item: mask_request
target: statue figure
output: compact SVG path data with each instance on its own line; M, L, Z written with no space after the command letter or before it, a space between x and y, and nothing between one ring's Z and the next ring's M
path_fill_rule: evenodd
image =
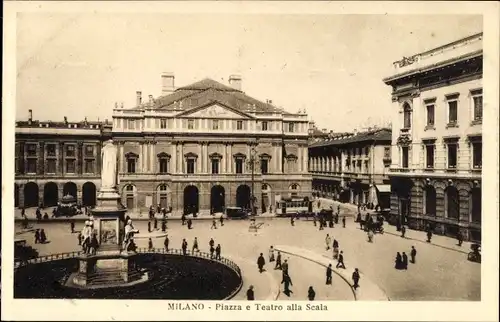
M91 221L87 221L85 222L85 226L82 230L82 238L83 242L82 243L82 247L84 251L85 254L89 254L91 238L92 236L93 230Z
M135 233L139 233L139 230L135 229L132 223L132 219L128 219L124 231L123 250L127 251L130 249L129 245L134 245L133 238L133 237Z
M112 189L116 188L117 182L117 147L114 145L112 140L107 140L102 150L101 155L102 159L101 180L102 181L101 186L103 188L112 188Z

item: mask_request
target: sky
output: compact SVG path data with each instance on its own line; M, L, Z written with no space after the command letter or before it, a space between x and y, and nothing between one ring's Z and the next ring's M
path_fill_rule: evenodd
M27 119L29 109L33 110L34 120L62 120L65 115L71 121L111 119L114 102L123 102L125 108L133 107L137 91L142 91L143 98L151 94L156 97L161 93L161 72L175 73L175 86L180 87L208 77L226 84L230 74L242 75L242 90L251 96L261 100L271 99L274 104L290 112L306 109L310 120L316 121L317 127L337 131L350 131L374 125L382 126L390 123L391 89L381 80L393 73L393 62L400 59L482 31L482 17L477 15L317 15L238 14L92 13L19 13L17 19L17 65L16 120Z

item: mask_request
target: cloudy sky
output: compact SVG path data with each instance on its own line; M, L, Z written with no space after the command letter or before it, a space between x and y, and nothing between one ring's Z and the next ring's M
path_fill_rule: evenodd
M143 98L150 94L157 96L161 93L161 72L175 72L176 86L183 86L206 77L226 83L229 75L235 73L242 75L244 91L251 96L263 100L272 99L275 104L291 112L305 108L312 119L322 128L344 131L374 124L381 125L390 121L390 89L381 80L391 74L393 61L458 39L482 31L482 16L464 15L292 15L180 14L139 14L85 13L75 14L21 13L17 20L17 119L26 119L30 108L37 120L62 120L65 115L71 121L111 118L114 101L123 102L126 109L134 104L136 90L143 91Z

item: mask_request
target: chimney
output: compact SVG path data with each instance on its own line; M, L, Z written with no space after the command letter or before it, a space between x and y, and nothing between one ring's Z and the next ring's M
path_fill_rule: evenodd
M29 121L31 121L33 120L33 113L32 109L29 109L29 119L28 117Z
M68 124L68 120L66 116L64 116L64 123L67 124Z
M148 96L149 100L149 105L152 105L154 101L153 96L154 95L150 95Z
M163 96L172 94L175 90L175 77L173 73L169 72L163 72L161 76L162 82L162 94Z
M230 86L236 90L241 91L242 89L242 79L240 75L230 75L229 78L229 82Z
M136 94L136 104L137 106L141 105L142 101L142 93L141 91L137 91Z

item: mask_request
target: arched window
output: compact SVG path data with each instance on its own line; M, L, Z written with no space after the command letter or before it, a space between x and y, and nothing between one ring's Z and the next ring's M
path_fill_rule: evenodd
M446 189L445 193L446 199L445 198L446 204L446 212L447 218L454 219L459 219L459 195L458 191L455 187L451 186L450 186Z
M431 186L427 186L425 189L425 215L430 216L435 216L436 214L436 192L435 188Z
M406 103L403 105L404 121L403 127L406 129L412 128L411 127L411 108L408 103Z

